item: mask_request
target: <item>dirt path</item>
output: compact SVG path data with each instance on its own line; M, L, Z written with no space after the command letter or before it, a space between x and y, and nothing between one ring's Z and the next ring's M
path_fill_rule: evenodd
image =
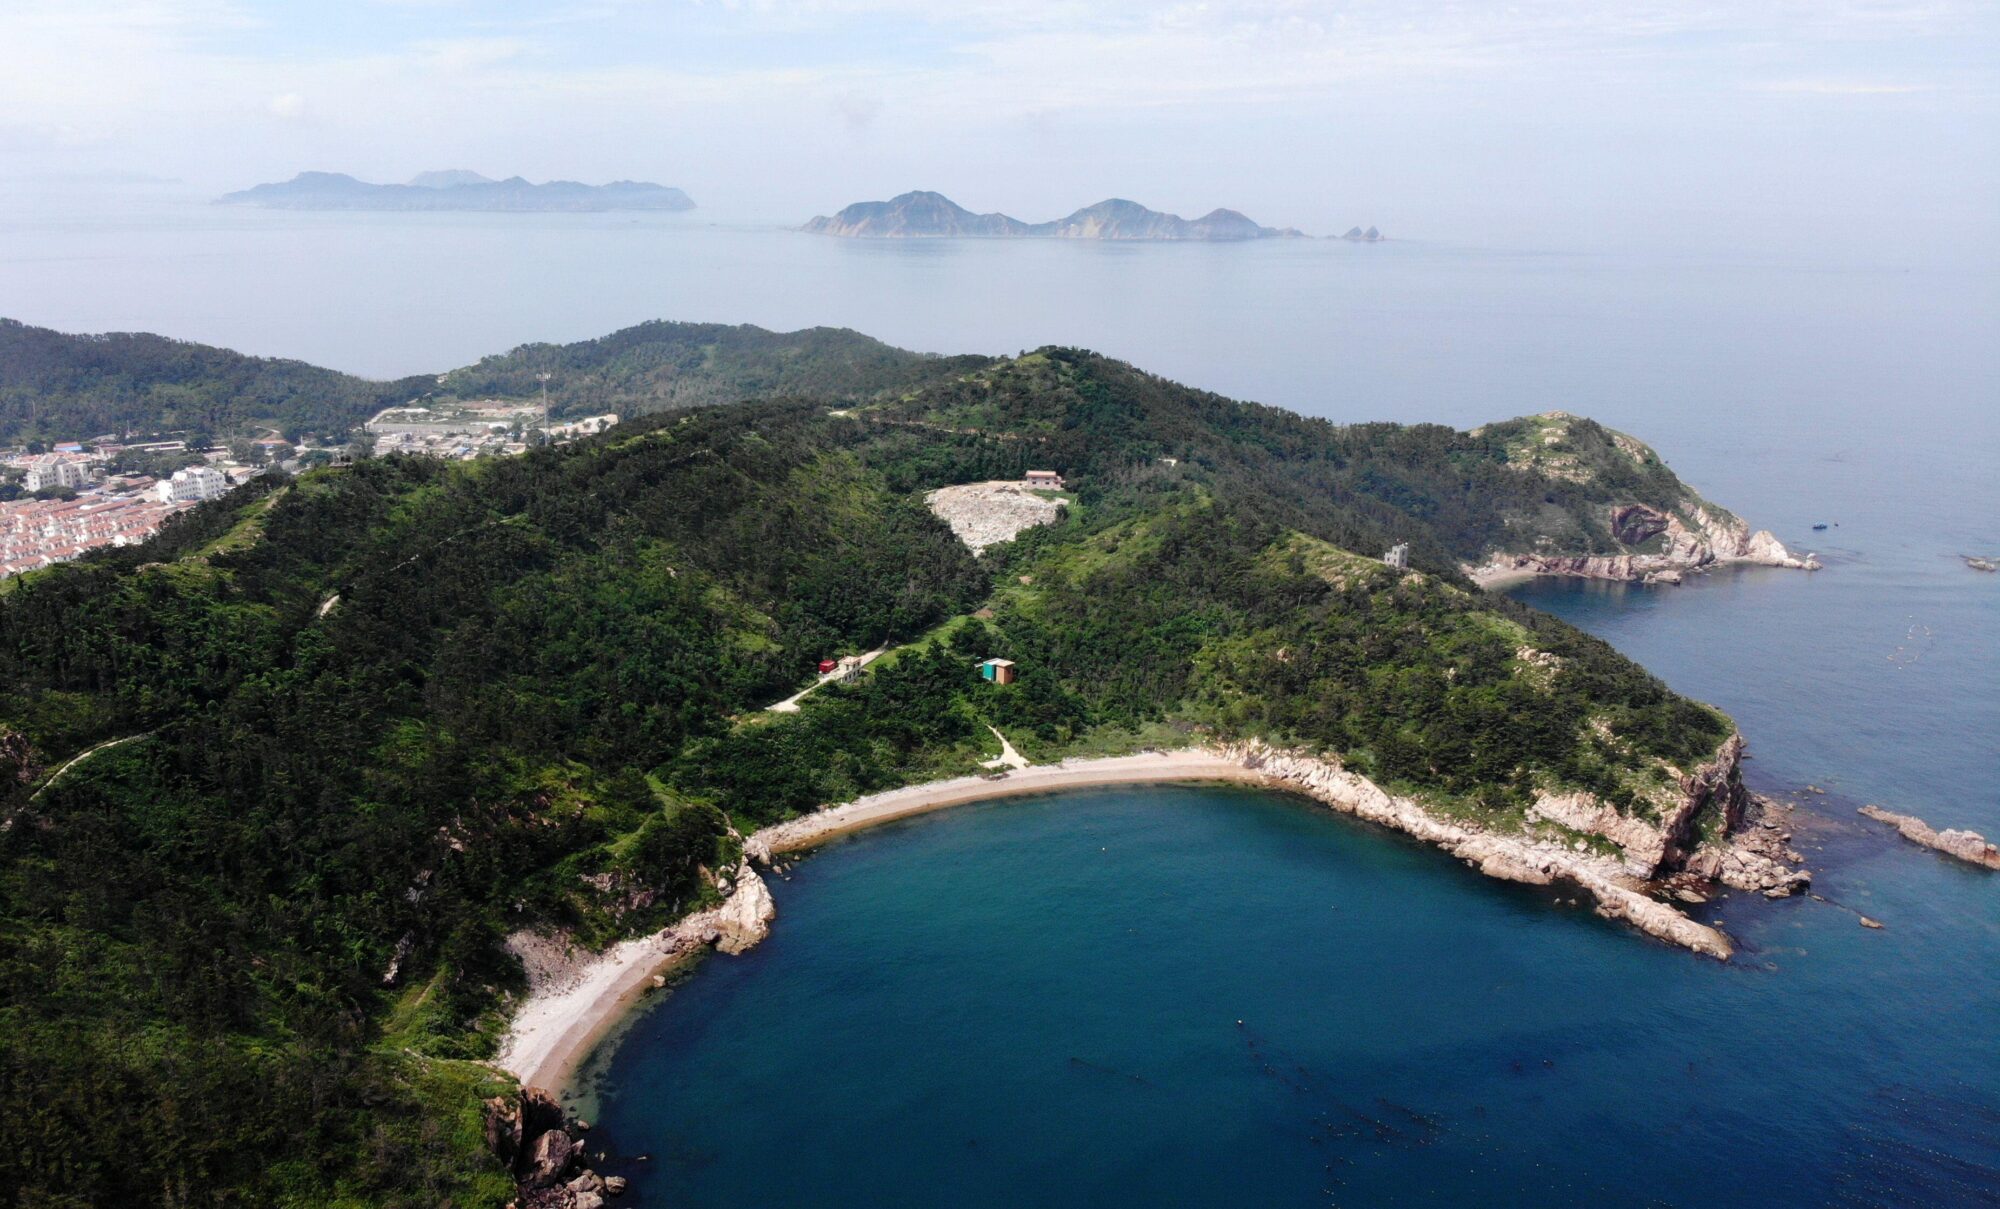
M767 712L786 713L797 712L801 700L819 687L831 681L844 677L851 669L843 660L843 666L822 675L811 685L790 697L767 707ZM856 657L858 661L851 665L852 671L864 668L888 650L886 645Z
M101 742L72 757L51 773L31 795L29 800L33 801L78 765L105 750L152 736L155 732L150 731Z

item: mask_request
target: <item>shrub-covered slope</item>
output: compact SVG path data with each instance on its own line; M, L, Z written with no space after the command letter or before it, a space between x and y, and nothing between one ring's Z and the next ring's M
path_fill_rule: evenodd
M22 577L0 600L0 1084L16 1111L0 1115L0 1184L29 1204L499 1204L507 1185L477 1136L484 1066L520 972L499 945L516 928L559 928L592 945L657 926L713 897L707 870L732 861L739 831L854 794L975 768L998 725L1034 756L1250 735L1338 754L1381 782L1491 822L1515 821L1538 788L1579 787L1643 816L1682 770L1722 745L1730 724L1563 623L1466 589L1453 564L1483 533L1480 510L1547 476L1509 464L1496 440L1429 428L1337 428L1183 389L1089 354L1055 351L960 373L851 415L808 401L750 403L646 418L580 443L472 465L393 459L253 485L175 520L155 541ZM922 488L1018 473L1032 464L1068 473L1074 500L1065 518L975 559L922 505ZM858 684L825 687L790 716L761 708L807 683L820 657L893 646ZM1432 574L1401 574L1368 557L1393 538L1413 541ZM1019 661L1020 681L997 692L971 666L994 653Z

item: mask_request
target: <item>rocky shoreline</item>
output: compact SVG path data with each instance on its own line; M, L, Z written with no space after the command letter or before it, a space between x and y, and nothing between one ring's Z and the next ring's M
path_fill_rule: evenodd
M482 1105L486 1146L505 1164L516 1180L517 1194L508 1209L601 1209L607 1198L621 1196L628 1187L624 1177L599 1175L590 1165L605 1156L589 1154L584 1143L590 1124L567 1115L553 1094L542 1088L525 1087L516 1095L490 1098Z
M1866 817L1895 827L1905 839L1967 863L1991 870L2000 870L2000 849L1979 833L1960 829L1936 830L1919 817L1894 813L1873 805L1864 805L1856 812Z
M1747 524L1734 516L1716 516L1698 504L1689 508L1692 526L1676 515L1633 503L1612 508L1609 519L1613 533L1633 544L1659 538L1663 548L1653 553L1580 555L1549 552L1493 552L1482 565L1464 565L1461 569L1480 586L1488 588L1525 578L1554 576L1677 585L1687 576L1730 565L1755 565L1814 571L1823 567L1814 555L1796 556L1768 530L1750 531Z
M517 1209L593 1209L619 1190L587 1169L580 1136L588 1126L565 1119L550 1087L561 1085L613 1021L645 990L665 984L663 970L712 946L722 953L741 953L767 936L776 908L752 861L776 868L781 857L847 833L935 809L1015 795L1094 786L1211 781L1242 782L1295 793L1441 848L1490 877L1536 885L1570 882L1590 894L1598 914L1694 952L1727 961L1736 949L1726 933L1690 917L1667 898L1702 904L1715 884L1780 898L1808 888L1810 876L1776 824L1751 817L1754 805L1740 778L1743 741L1732 735L1711 760L1683 777L1671 806L1655 822L1621 814L1586 794L1543 795L1530 810L1532 832L1496 832L1389 793L1330 758L1251 742L1032 767L995 777L965 777L881 793L759 830L744 840L744 862L718 879L727 900L651 936L627 942L578 962L548 936L518 934L509 941L530 968L531 986L495 1061L524 1084L519 1097L488 1102L488 1141L521 1181ZM1699 819L1720 811L1720 840L1699 838Z
M1811 878L1805 870L1788 868L1756 842L1729 834L1740 825L1748 798L1740 779L1741 736L1732 736L1714 761L1684 779L1679 806L1655 826L1624 816L1580 795L1544 796L1531 812L1572 832L1598 835L1620 846L1624 860L1600 853L1581 837L1566 843L1553 838L1489 831L1471 823L1443 816L1411 800L1394 796L1335 761L1252 743L1226 748L1225 752L1278 786L1300 792L1339 811L1397 830L1450 852L1488 876L1537 885L1569 880L1591 894L1600 916L1625 921L1649 935L1724 961L1734 953L1734 943L1720 929L1700 923L1650 891L1677 888L1684 901L1707 901L1689 882L1715 882L1780 898L1806 888ZM1724 843L1692 844L1692 826L1702 808L1719 805L1727 819Z

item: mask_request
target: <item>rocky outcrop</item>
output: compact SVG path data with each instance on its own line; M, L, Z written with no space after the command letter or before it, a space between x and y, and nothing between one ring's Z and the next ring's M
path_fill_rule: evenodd
M1056 521L1063 515L1065 500L1041 494L1022 481L991 481L942 487L925 494L926 505L976 554L1013 538L1026 529Z
M491 1098L484 1103L485 1136L488 1147L512 1173L518 1189L512 1209L601 1209L607 1195L617 1195L625 1186L623 1179L605 1179L589 1168L583 1140L588 1124L566 1116L553 1093L538 1087L523 1087L517 1095Z
M1633 875L1621 860L1592 852L1580 839L1572 846L1522 833L1494 833L1467 822L1444 817L1409 799L1395 797L1331 759L1277 750L1257 742L1225 748L1226 754L1263 773L1270 782L1300 792L1346 813L1396 830L1449 851L1489 876L1532 884L1548 884L1559 879L1576 884L1591 895L1601 916L1626 921L1652 936L1725 961L1733 952L1733 945L1723 932L1689 918L1678 909L1647 894L1647 882Z
M1980 833L1959 829L1935 830L1923 820L1914 816L1898 814L1872 805L1860 807L1859 814L1895 827L1904 838L1962 861L1989 869L2000 870L2000 848L1989 842Z
M1615 505L1607 515L1611 532L1621 543L1634 546L1656 541L1661 545L1656 551L1610 554L1569 554L1545 551L1492 553L1484 564L1462 568L1477 582L1489 583L1525 575L1563 576L1633 582L1678 583L1684 575L1734 564L1761 565L1812 571L1822 568L1816 558L1795 556L1768 530L1751 531L1742 519L1718 512L1691 498L1679 513L1669 513L1641 504Z
M719 952L734 955L755 946L768 936L770 922L776 917L775 905L767 886L746 859L739 868L734 891L715 913L712 925L718 934L716 945Z
M1734 889L1761 893L1775 899L1808 890L1812 874L1802 867L1804 858L1789 846L1792 836L1771 818L1775 803L1746 793L1740 796L1751 804L1727 816L1727 828L1721 840L1700 843L1681 866L1680 877L1667 879L1682 897L1699 896L1698 883L1719 883Z

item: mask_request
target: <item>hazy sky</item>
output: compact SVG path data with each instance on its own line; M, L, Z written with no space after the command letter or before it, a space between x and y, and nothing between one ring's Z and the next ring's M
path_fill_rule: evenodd
M1112 194L1191 214L1223 204L1320 233L1373 222L1402 235L1465 240L1685 238L1691 229L1728 242L1900 239L1991 249L2000 239L2000 9L1992 0L1742 0L1547 2L1268 0L1246 3L852 0L337 0L0 0L0 175L20 185L135 172L211 193L315 167L387 181L439 166L588 180L643 178L686 187L713 220L799 220L850 201L933 187L968 205L1039 220Z

